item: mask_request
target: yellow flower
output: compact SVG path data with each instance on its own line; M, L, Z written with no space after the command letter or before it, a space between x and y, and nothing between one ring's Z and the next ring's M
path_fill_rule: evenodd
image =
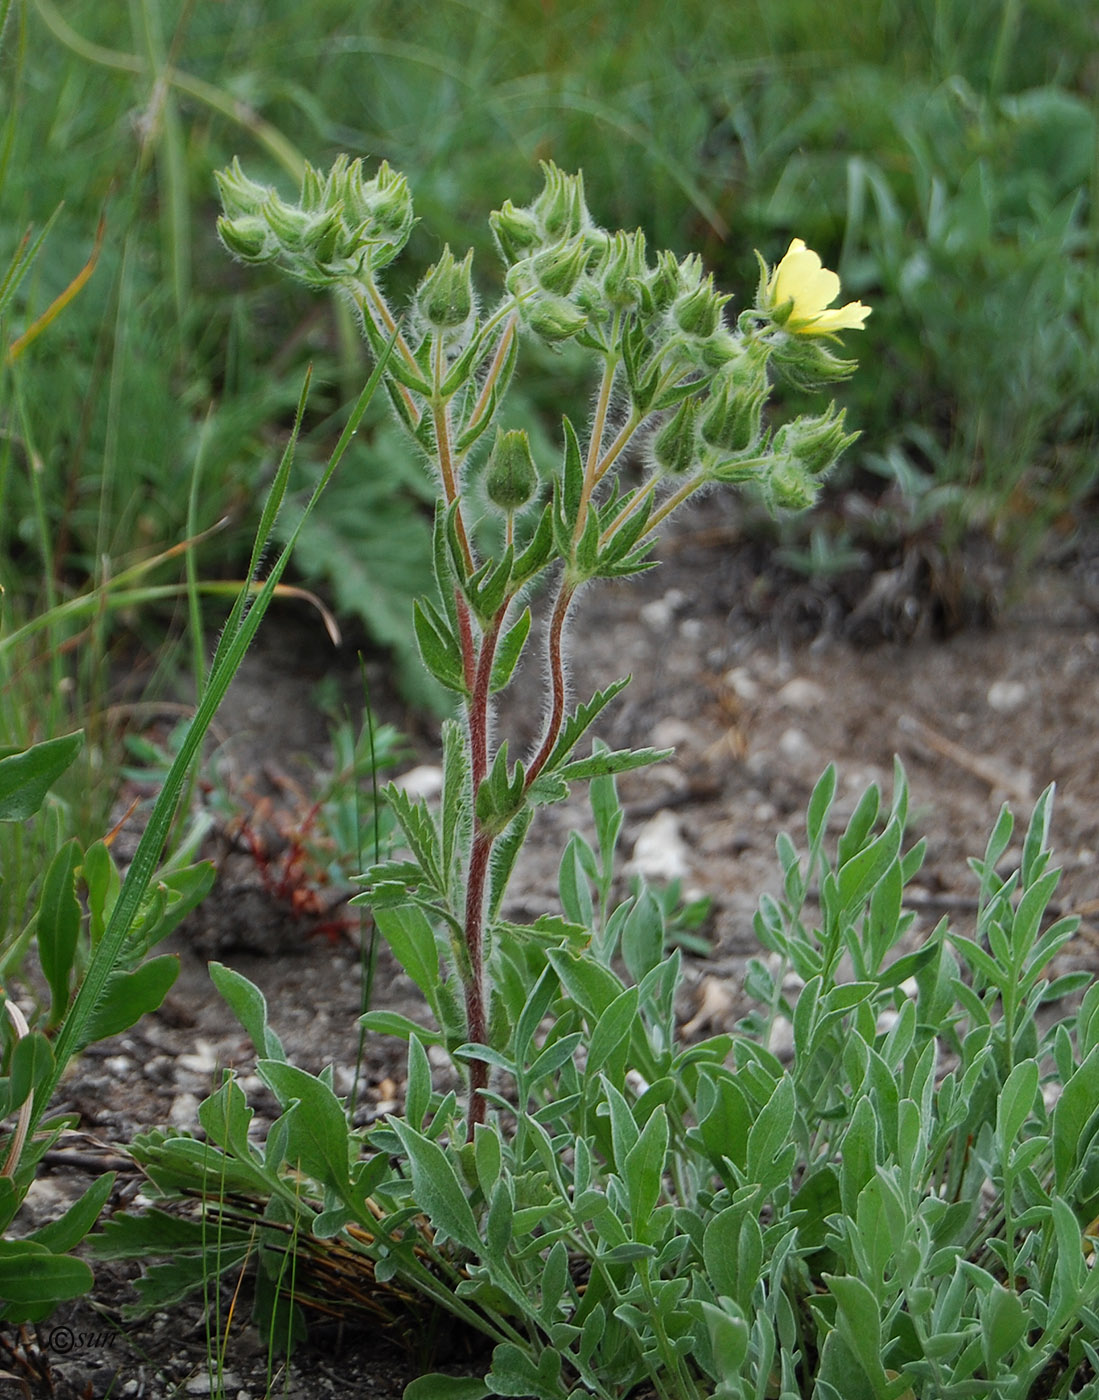
M803 240L795 238L768 281L767 292L769 305L776 310L791 304L788 317L783 324L788 331L806 335L829 334L844 329L861 329L871 309L860 302L852 302L835 309L828 309L840 294L840 280L837 274L823 267L820 257L807 247Z

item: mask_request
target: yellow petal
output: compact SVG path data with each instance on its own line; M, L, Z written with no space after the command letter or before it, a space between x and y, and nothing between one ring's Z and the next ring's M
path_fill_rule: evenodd
M851 302L840 308L824 311L811 321L798 328L807 331L829 333L843 329L862 329L867 317L873 309L859 302Z

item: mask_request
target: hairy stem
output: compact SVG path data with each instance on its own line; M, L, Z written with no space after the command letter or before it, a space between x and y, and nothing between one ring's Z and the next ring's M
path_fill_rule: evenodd
M528 788L542 770L554 749L562 727L567 693L563 657L563 636L568 613L575 589L566 577L562 579L547 638L547 666L551 688L550 712L543 741L527 772L526 783Z
M471 1042L486 1044L488 1037L484 959L483 955L485 891L494 834L481 827L474 815L474 834L467 879L464 918L464 936L470 970L465 989L467 1036ZM510 605L509 599L499 609L482 637L468 708L472 790L475 800L478 787L488 773L491 680L497 642ZM482 1092L487 1085L488 1067L484 1061L472 1060L469 1066L469 1103L467 1117L468 1138L472 1141L475 1125L485 1120L486 1104Z

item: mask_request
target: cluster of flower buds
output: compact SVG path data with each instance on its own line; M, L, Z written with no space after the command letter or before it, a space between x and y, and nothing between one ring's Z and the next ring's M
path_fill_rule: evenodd
M224 211L217 224L219 235L229 252L247 263L275 262L296 279L315 287L367 279L395 259L404 248L414 224L412 201L406 180L383 161L373 179L364 179L361 161L340 156L327 176L306 165L299 202L292 204L282 199L273 187L248 179L237 161L216 175Z
M482 380L496 328L512 310L524 328L551 345L573 340L602 356L608 375L606 405L629 427L618 443L647 442L648 481L644 493L655 505L667 482L671 506L712 482L755 482L771 508L801 509L813 503L822 478L853 439L832 407L818 418L800 417L771 434L763 419L773 373L807 390L847 376L854 365L836 356L837 331L862 328L870 309L858 302L835 307L841 282L799 238L773 270L762 261L756 300L731 326L725 313L730 297L717 289L696 254L680 259L662 250L650 261L642 232L604 231L590 217L581 177L544 164L544 189L521 209L508 202L490 216L492 232L506 268L506 303L482 323L472 277L472 253L458 261L447 247L419 283L408 324L414 333L389 369L403 387L393 400L427 445L431 416L424 411L432 375L432 347L442 351L447 373L436 390L459 395L452 416L459 453L465 453L491 424L514 363L515 344ZM228 249L248 262L274 261L310 285L343 286L362 306L365 290L378 302L374 275L403 249L415 220L407 182L383 162L373 179L364 179L361 162L339 158L326 178L307 167L298 204L285 203L272 188L247 179L237 163L217 176L225 211L217 226ZM485 470L486 497L509 518L536 495L537 479L525 434L499 433ZM363 326L378 351L395 319L374 305ZM598 475L576 499L580 503L621 448L603 465L590 456Z

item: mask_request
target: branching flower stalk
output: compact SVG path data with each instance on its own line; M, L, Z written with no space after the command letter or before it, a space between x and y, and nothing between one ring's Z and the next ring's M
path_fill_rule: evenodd
M625 771L661 757L654 750L577 753L578 744L623 683L597 694L570 715L563 647L573 603L586 583L644 571L661 523L696 492L724 483L751 485L775 511L808 507L851 437L834 407L769 429L762 414L774 374L810 389L843 378L854 366L835 355L836 331L861 327L869 309L857 303L830 310L840 283L798 239L773 271L762 262L754 301L730 327L721 294L696 257L649 256L642 233L602 230L588 212L582 180L547 164L542 193L522 209L507 201L489 220L506 271L503 297L482 316L472 280L472 253L458 261L447 247L401 315L387 301L379 279L407 242L415 219L407 182L385 163L368 179L360 162L339 158L327 176L308 168L294 205L234 166L218 175L224 208L218 231L230 252L248 262L275 263L310 287L335 289L352 302L375 357L396 337L384 380L393 409L436 473L439 494L434 541L436 596L415 603L416 635L427 670L458 697L464 724L444 733L444 787L439 810L390 794L410 858L378 864L365 874L363 902L396 912L391 929L433 927L440 985L430 991L446 1044L469 1068L464 1133L471 1144L491 1105L488 1057L509 1041L515 1012L497 992L498 958L515 932L499 911L535 807L563 799L574 781ZM590 351L600 378L586 443L565 418L560 462L534 462L526 432L500 428L500 413L524 337L555 347L570 341ZM493 741L493 696L511 680L531 630L531 607L518 607L541 579L558 576L545 635L546 721L541 741L526 762L509 759L507 740ZM484 507L503 522L503 548L485 551ZM627 457L640 468L640 481L630 486L618 474ZM524 936L545 951L559 935L537 930Z

